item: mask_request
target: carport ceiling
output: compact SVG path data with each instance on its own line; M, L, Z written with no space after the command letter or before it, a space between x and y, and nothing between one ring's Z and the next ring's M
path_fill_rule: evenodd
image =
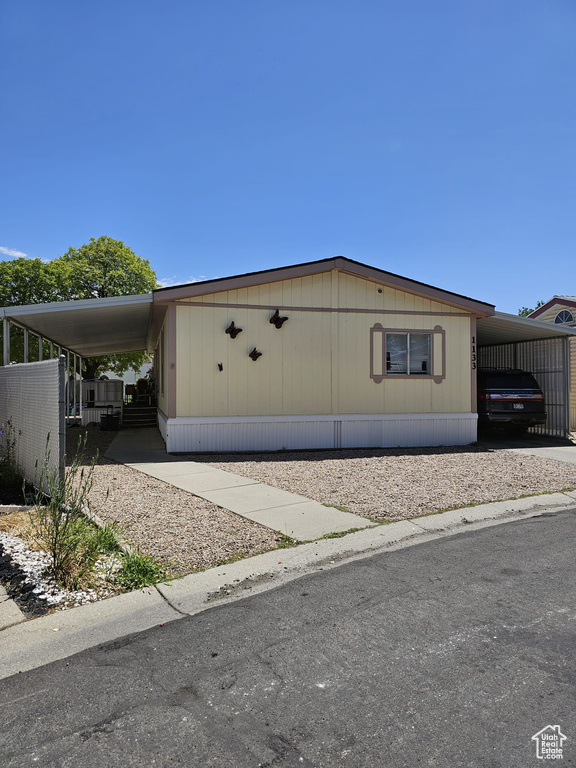
M576 335L576 329L499 312L496 312L493 316L477 319L477 337L478 345L482 346L541 339L545 339Z
M117 297L0 308L0 317L5 317L60 346L84 356L94 356L144 350L148 348L148 335L153 303L152 294Z

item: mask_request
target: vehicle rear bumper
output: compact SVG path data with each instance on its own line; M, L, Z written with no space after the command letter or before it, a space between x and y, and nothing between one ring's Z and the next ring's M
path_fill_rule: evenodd
M530 427L540 425L546 423L546 412L517 414L515 413L508 412L504 413L500 413L478 414L479 426L493 426L510 425Z

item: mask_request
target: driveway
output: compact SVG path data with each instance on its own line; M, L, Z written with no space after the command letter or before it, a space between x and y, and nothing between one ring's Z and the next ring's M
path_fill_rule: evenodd
M565 440L542 437L538 435L528 434L520 438L510 438L502 433L495 432L494 434L486 433L481 434L479 438L479 445L488 450L507 450L519 454L531 455L571 464L576 464L576 443L571 440Z
M225 605L81 653L68 659L0 681L3 722L0 731L0 765L17 767L196 766L220 768L307 767L400 768L423 765L452 768L522 768L539 765L532 736L547 725L558 726L567 739L561 764L569 768L576 762L574 647L576 576L572 554L576 509L459 535L368 558L327 571L313 573L276 590Z

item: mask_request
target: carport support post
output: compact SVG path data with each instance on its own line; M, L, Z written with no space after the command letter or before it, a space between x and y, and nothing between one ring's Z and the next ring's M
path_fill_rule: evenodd
M70 416L70 399L71 401L70 392L70 354L69 350L66 350L65 358L66 360L66 417Z
M570 400L571 386L570 375L571 371L570 362L570 337L564 337L562 340L563 344L564 368L565 375L563 376L565 393L564 396L565 410L564 408L565 423L564 427L565 431L565 437L568 437L570 430Z
M77 414L76 410L77 406L77 357L76 353L73 353L73 375L72 379L73 393L73 417L75 421Z
M5 366L9 365L10 359L10 323L7 318L3 318L3 365Z
M82 424L82 411L83 395L82 362L82 358L79 354L78 358L79 364L78 374L79 372L79 408L80 424Z
M29 332L27 328L25 328L24 331L24 363L28 363L29 351Z
M43 361L43 338L42 336L38 336L38 357L39 361Z

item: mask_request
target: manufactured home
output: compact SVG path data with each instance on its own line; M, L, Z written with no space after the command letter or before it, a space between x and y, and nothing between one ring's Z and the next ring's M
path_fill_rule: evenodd
M154 309L159 326L155 351L159 426L169 451L225 451L465 444L476 440L475 377L473 359L477 319L494 314L494 306L407 279L343 258L339 258L154 291Z
M3 364L0 368L0 421L10 416L22 421L27 438L45 442L47 432L59 435L57 455L62 457L70 412L92 418L80 386L69 387L81 372L81 357L144 350L154 354L156 409L153 413L169 453L450 445L469 444L477 439L476 373L479 365L532 370L546 396L547 424L532 430L550 436L565 437L569 429L570 385L569 345L576 332L571 326L497 313L493 305L340 257L296 265L155 290L151 294L0 308L3 325ZM13 326L23 338L24 359L11 366L10 339ZM32 444L26 448L32 461L42 448ZM37 353L29 359L28 350L37 347Z

